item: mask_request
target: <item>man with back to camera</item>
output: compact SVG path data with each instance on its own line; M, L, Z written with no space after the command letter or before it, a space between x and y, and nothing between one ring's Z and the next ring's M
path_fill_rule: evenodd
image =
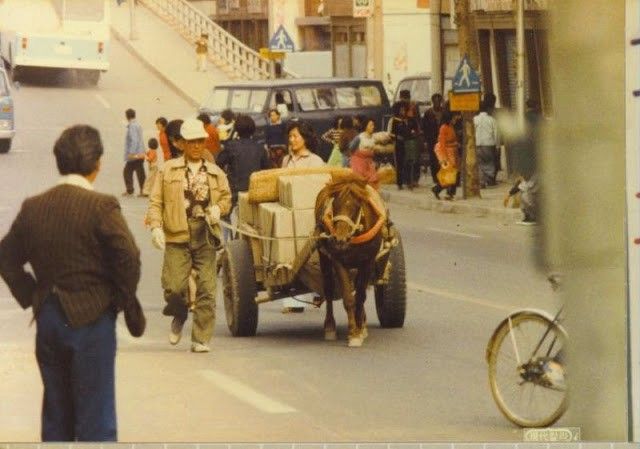
M115 323L118 310L124 310L127 327L133 336L141 336L145 328L145 318L135 293L140 276L139 251L114 197L93 191L93 183L99 171L103 148L98 130L86 125L77 125L65 130L55 143L54 152L58 169L61 175L57 185L43 193L25 200L9 232L0 243L0 274L23 309L32 307L36 323L36 356L44 386L41 437L43 441L117 441L115 401L115 366L116 342ZM24 269L28 262L31 266L33 274Z
M209 352L215 319L216 265L216 250L221 238L219 224L220 217L229 214L231 207L231 194L228 180L224 172L216 165L203 159L202 154L206 150L205 141L208 136L200 120L194 118L183 120L179 132L184 156L167 161L157 177L152 190L147 216L152 232L152 242L157 248L165 251L161 281L167 305L162 313L173 317L168 341L174 346L179 342L189 309L185 300L189 276L194 269L197 273L195 303L192 308L193 320L191 339L191 351L198 353Z
M140 191L139 196L143 196L143 188L146 177L144 167L144 162L146 157L146 153L143 141L143 133L141 125L136 120L136 111L128 108L125 112L125 116L128 122L125 143L125 152L124 156L125 164L123 174L126 190L122 196L132 196L134 192L133 173L135 170L138 181Z

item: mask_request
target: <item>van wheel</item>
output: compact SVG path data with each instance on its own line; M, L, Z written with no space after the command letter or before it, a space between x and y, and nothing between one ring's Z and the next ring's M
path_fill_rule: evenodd
M11 145L11 139L0 139L0 154L3 154L9 152Z

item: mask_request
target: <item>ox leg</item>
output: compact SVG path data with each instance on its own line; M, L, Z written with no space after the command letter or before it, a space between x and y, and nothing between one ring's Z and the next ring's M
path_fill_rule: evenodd
M371 272L367 269L359 269L355 281L355 308L356 326L363 341L368 336L368 332L366 326L366 315L364 306L366 299L366 292Z
M336 273L340 281L342 286L343 304L347 314L348 322L348 345L351 347L358 347L362 345L362 340L357 327L355 315L355 303L356 303L350 276L349 271L341 265L337 263L336 268Z
M319 252L320 266L323 279L323 283L326 306L326 314L324 324L324 339L330 341L336 340L337 338L336 325L333 312L334 283L333 280L333 268L330 259L321 252Z

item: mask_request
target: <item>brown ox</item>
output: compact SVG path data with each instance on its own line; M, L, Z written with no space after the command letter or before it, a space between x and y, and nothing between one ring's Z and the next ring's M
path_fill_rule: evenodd
M348 346L353 347L360 347L367 335L365 310L366 290L375 270L376 256L381 246L382 236L381 230L386 223L386 213L374 190L367 187L366 182L357 175L329 183L318 195L315 208L315 216L318 227L328 238L319 241L318 246L326 306L326 316L324 324L325 340L333 340L337 338L332 301L336 298L334 280L338 280L343 303L348 317ZM356 272L353 284L350 272L353 268Z

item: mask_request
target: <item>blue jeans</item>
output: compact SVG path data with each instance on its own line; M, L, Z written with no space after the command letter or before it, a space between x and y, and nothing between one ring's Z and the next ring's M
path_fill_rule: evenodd
M42 424L41 435L42 441L117 441L117 434L115 403L115 355L116 351L115 312L108 310L95 322L79 328L71 328L56 296L49 296L45 301L37 317L36 356L44 386L44 395L42 407Z

